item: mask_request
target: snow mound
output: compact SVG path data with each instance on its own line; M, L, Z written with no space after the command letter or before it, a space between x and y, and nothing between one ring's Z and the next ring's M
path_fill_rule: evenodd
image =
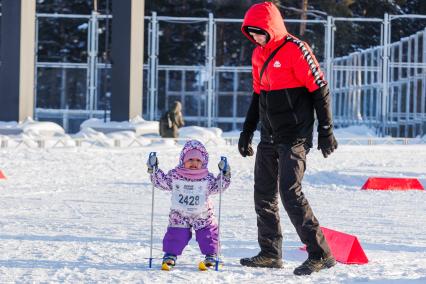
M158 134L159 128L159 123L156 121L147 121L140 117L141 116L136 116L136 117L128 121L117 122L115 121L104 122L102 119L92 118L85 121L79 126L81 130L88 128L105 133L117 132L124 131L133 131L137 136L147 134Z
M66 136L65 132L63 128L57 124L52 122L43 122L35 121L31 118L27 118L21 125L21 127L26 136L33 137L33 138L44 137L51 137Z
M222 145L226 144L226 142L222 137L222 130L219 128L213 127L207 128L196 126L187 126L189 127L184 127L179 130L179 138L196 139L207 145L209 144Z

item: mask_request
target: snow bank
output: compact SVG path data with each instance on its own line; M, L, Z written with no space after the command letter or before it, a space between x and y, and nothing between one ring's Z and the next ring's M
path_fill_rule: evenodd
M197 126L190 126L188 127L183 127L179 129L179 138L184 139L184 138L191 139L197 139L207 145L211 143L218 145L222 145L226 144L226 141L221 137L223 132L220 128L213 127L209 128L205 128Z
M104 122L103 120L95 118L89 119L83 122L80 126L81 131L88 128L105 133L108 133L122 131L135 131L136 135L153 134L158 134L159 129L159 125L158 121L145 121L141 116L137 116L129 121L117 122L113 121L109 122Z
M22 138L22 133L26 138L57 137L64 136L65 132L63 128L57 124L52 122L35 121L29 117L24 120L24 121L19 123L17 122L0 122L0 134L3 133L7 135L17 135Z
M20 126L26 136L31 137L37 138L44 137L60 137L65 135L65 132L63 128L57 124L52 122L43 122L35 121L31 118L27 118Z

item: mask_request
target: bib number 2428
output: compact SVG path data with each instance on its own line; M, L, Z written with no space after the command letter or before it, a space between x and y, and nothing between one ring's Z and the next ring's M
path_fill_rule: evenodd
M206 211L208 208L206 192L207 192L207 181L192 181L178 180L173 183L172 199L171 197L172 205L172 209L177 210L185 214L197 214Z
M199 205L200 201L200 197L198 195L196 196L191 196L180 194L179 195L179 200L178 202L183 205L192 206L194 206Z

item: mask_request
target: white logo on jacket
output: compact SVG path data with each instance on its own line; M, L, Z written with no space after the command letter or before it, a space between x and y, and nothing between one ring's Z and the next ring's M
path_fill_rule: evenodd
M276 60L273 65L274 68L280 68L281 67L281 63L277 60Z

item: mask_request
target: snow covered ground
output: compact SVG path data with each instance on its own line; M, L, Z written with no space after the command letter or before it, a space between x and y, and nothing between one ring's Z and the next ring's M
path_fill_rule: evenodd
M23 283L57 282L78 283L278 283L426 283L426 191L360 191L361 187L369 176L415 177L426 187L426 144L406 145L340 145L336 153L324 160L316 149L308 155L308 166L303 185L306 194L322 226L357 236L370 261L367 265L349 265L339 264L334 268L306 277L295 277L291 271L306 259L306 252L299 249L301 244L281 205L282 226L284 237L284 269L243 268L239 264L239 258L255 255L258 251L256 220L253 203L253 174L254 158L240 158L235 145L227 145L218 137L219 143L207 143L210 154L209 170L215 172L221 155L228 157L233 173L231 188L222 196L222 254L225 265L221 271L198 272L197 264L201 257L196 241L192 240L178 261L177 267L171 272L160 271L161 241L166 229L170 202L168 194L155 190L154 269L148 269L152 186L146 173L145 162L150 151L157 151L161 168L170 169L176 165L182 144L176 145L171 141L158 140L134 148L92 147L66 147L39 149L21 147L0 148L0 169L8 178L0 181L0 283L18 282ZM336 135L338 139L350 133L358 135L359 129ZM369 137L365 129L360 132Z

